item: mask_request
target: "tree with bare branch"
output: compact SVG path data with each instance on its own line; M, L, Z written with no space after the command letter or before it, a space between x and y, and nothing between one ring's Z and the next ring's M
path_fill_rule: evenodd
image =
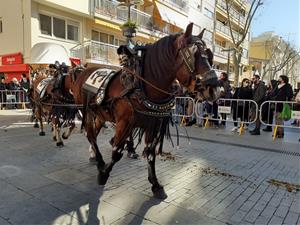
M239 35L235 35L233 23L233 18L231 15L232 7L233 9L234 0L225 0L226 4L226 11L228 20L228 24L232 41L233 44L232 49L233 55L232 53L233 58L234 74L234 85L237 86L238 84L241 59L243 54L243 49L242 45L244 41L248 34L249 29L253 19L258 9L262 4L263 6L263 0L253 0L250 2L250 6L249 11L246 12L245 18L246 18L244 23L239 22L241 23L239 25L243 28L238 31ZM247 2L245 1L241 2L241 6Z
M296 50L291 44L286 42L281 38L276 37L272 37L271 40L267 40L265 46L267 47L268 58L265 60L264 65L262 69L262 79L266 77L268 77L270 80L275 78L278 72L282 72L283 73L287 76L292 72L294 67L300 58L299 51Z

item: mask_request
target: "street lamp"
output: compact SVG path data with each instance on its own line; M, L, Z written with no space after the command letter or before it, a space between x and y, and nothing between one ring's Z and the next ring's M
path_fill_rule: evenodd
M123 33L123 37L124 35L127 39L127 43L129 43L130 39L136 35L136 24L131 22L131 6L144 4L143 0L126 0L124 1L120 1L120 2L117 7L120 8L127 9L127 19L126 24L125 22L122 27Z

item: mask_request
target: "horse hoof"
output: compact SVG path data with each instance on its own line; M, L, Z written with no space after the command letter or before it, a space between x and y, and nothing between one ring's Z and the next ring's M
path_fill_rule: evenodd
M55 141L56 143L57 139L56 136L53 136L53 141Z
M39 136L45 136L45 132L44 131L40 131L42 132L39 132Z
M108 173L99 173L98 176L98 184L101 185L105 185L107 182L109 175Z
M68 139L68 136L65 135L65 133L63 133L62 136L63 139Z
M140 156L136 153L129 153L128 152L127 157L132 159L136 159Z
M89 159L89 163L95 165L96 165L97 162L96 157L90 157Z
M63 147L64 146L63 142L57 142L56 145L58 147Z
M167 198L168 197L166 193L165 192L163 187L160 187L156 188L152 187L152 190L154 198L161 199L163 200Z
M38 124L34 124L33 128L34 127L35 128L39 128L39 125Z

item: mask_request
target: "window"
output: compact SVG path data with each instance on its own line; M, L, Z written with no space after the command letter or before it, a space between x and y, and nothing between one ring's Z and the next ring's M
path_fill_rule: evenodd
M40 25L41 33L46 35L50 35L51 37L52 33L51 18L52 17L44 15L40 14Z
M68 21L67 30L67 39L70 40L78 41L79 39L79 25L75 22Z
M108 43L108 34L104 33L101 32L100 35L100 42L107 43Z
M40 26L41 32L43 35L47 35L55 37L74 41L78 41L79 39L79 23L60 18L50 16L42 14L39 14L40 20Z
M53 17L53 33L55 37L61 38L65 39L66 35L65 37L66 32L65 25L65 20L60 19Z
M0 33L2 33L3 32L2 19L0 17Z
M213 18L214 17L214 13L205 7L204 10L204 15L208 16L209 18Z
M93 41L97 41L100 42L100 38L99 35L100 35L98 31L96 31L92 30L92 39Z

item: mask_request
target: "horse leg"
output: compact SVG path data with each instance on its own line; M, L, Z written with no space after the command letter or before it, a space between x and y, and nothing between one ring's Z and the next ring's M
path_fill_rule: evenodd
M125 142L128 136L131 132L128 132L130 128L130 123L129 125L128 121L122 120L123 121L118 121L116 124L116 130L114 138L110 141L114 142L112 144L113 148L112 153L112 158L111 162L105 165L105 170L103 171L99 171L98 180L99 184L105 185L109 176L110 173L114 165L122 158L123 154L122 152L124 148Z
M75 122L72 122L68 128L67 132L63 132L62 137L64 139L68 139L70 136L75 127Z
M36 119L39 121L40 125L40 130L39 135L41 136L45 136L44 128L43 124L42 115L42 110L40 106L39 105L36 109Z
M144 150L144 153L147 159L148 163L148 179L149 181L152 185L152 191L155 198L161 199L165 199L167 198L167 194L165 192L163 187L158 181L156 175L155 164L156 154L155 150L156 146L155 142L152 142L152 144L146 144L146 146Z
M89 154L90 154L89 158L89 162L93 164L97 162L96 157L96 151L93 147L93 145L90 145L89 150ZM96 118L95 123L94 122L95 127L94 132L96 137L97 137L104 123L105 122L103 122L99 119Z
M52 119L53 129L56 135L56 146L58 147L62 147L64 146L61 136L61 125L58 117L56 116L55 115Z
M52 127L51 131L52 129L53 139L52 137L53 141L57 142L55 141L57 141L57 136L56 138L57 134L57 131L54 123L53 122Z
M64 146L61 136L60 132L61 134L61 127L57 125L56 128L56 137L57 141L56 146L59 147L63 147Z
M99 173L100 173L105 170L105 163L101 154L98 147L97 142L97 136L101 128L101 126L96 126L93 116L92 117L91 113L87 112L85 115L85 120L84 127L86 131L86 135L88 140L90 144L90 150L91 148L94 152L96 158L97 166Z
M137 159L139 155L135 152L134 145L133 134L131 133L127 141L126 142L126 148L128 152L127 155L127 157L134 159Z

